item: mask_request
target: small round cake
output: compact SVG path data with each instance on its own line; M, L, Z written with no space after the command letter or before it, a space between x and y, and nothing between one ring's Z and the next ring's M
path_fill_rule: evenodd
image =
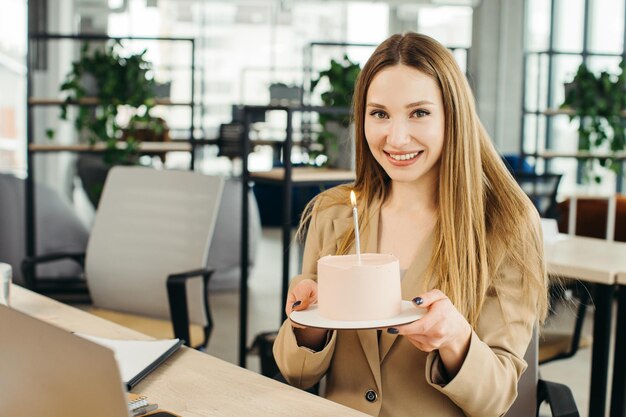
M401 296L401 280L398 260L394 255L366 253L361 255L360 264L356 255L325 256L318 260L318 306L320 315L328 319L342 321L359 321L380 320L390 318L400 314L402 301Z

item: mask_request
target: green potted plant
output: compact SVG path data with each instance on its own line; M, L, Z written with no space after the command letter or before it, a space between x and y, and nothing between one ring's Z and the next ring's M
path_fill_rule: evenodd
M626 143L624 116L626 108L626 64L623 60L620 64L620 72L617 76L603 70L597 77L583 62L579 67L573 81L565 86L565 99L560 108L571 110L570 121L577 121L579 138L578 150L593 153L597 151L608 151L612 154L624 150ZM596 160L601 166L617 171L619 167L618 162L615 158L607 157L603 158L589 158L585 160L585 179L601 183L601 176L594 170Z
M320 72L317 77L310 83L312 92L318 87L323 79L327 81L326 85L327 89L320 94L324 106L336 108L350 108L352 104L352 99L357 78L361 70L360 65L351 61L345 54L342 60L331 60L329 68ZM350 120L349 115L319 114L319 122L322 128L317 138L318 143L322 145L321 153L327 156L327 165L331 167L348 169L352 168L352 158L353 148L350 138Z
M152 64L145 59L146 50L136 54L123 55L118 52L119 42L111 46L90 50L87 42L82 46L79 59L73 64L59 90L67 96L61 107L61 119L68 120L68 107L72 104L78 103L77 115L74 120L74 125L82 140L92 145L99 143L105 143L105 150L101 159L86 162L79 160L78 170L90 200L96 205L109 167L118 164L136 164L138 159L139 142L151 139L151 133L157 137L166 138L165 132L167 128L164 121L151 115L151 111L156 103L155 91L156 84L152 76ZM123 127L118 123L118 114L122 106L131 109L132 115L127 125ZM48 135L51 139L55 132L49 131Z

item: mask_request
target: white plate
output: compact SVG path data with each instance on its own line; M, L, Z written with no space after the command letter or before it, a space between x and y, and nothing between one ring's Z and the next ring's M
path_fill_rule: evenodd
M425 308L418 307L412 302L403 300L400 314L390 318L378 320L356 321L343 321L333 320L320 316L317 304L310 306L308 309L300 311L294 311L290 314L290 318L294 323L309 327L329 329L375 329L406 324L417 320L424 316L426 312Z

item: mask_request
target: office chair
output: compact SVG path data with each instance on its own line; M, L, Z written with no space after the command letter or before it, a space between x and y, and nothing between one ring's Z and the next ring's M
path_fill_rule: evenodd
M578 281L573 281L566 286L571 291L572 299L575 299L578 304L576 308L576 316L574 322L574 329L570 332L544 332L540 335L539 346L539 364L541 365L552 361L570 358L576 354L579 349L591 346L591 337L582 333L582 329L584 324L587 308L591 303L590 289L583 283ZM552 289L554 295L551 299L558 299L563 298L564 292L564 288L559 286Z
M576 216L575 227L576 235L601 239L606 239L607 225L608 199L604 198L582 197L578 197L576 205ZM614 230L614 241L626 242L626 196L617 193L616 198L615 229ZM569 228L569 220L570 200L569 198L557 204L558 211L560 215L559 224L559 230L563 232L567 232Z
M224 156L230 159L241 157L244 128L244 124L237 122L231 122L233 123L221 124L219 128L219 135L217 140L218 150L218 156Z
M538 416L539 411L541 404L545 402L549 404L552 417L579 417L579 413L573 396L570 389L565 385L541 379L539 375L538 366L538 337L536 327L533 332L533 336L525 354L524 358L528 365L527 369L522 375L518 383L518 396L509 410L504 417L525 417Z
M556 197L562 174L549 173L539 174L524 172L513 172L513 176L522 189L528 196L537 209L541 217L546 218L557 218L558 214Z
M185 171L162 171L137 167L113 167L108 175L88 243L86 254L60 254L30 259L23 261L23 269L27 282L32 282L36 266L42 263L65 258L72 259L84 266L85 277L93 303L92 313L158 338L179 337L189 345L203 348L208 344L212 323L206 288L212 271L206 269L208 252L215 224L223 188L223 179Z

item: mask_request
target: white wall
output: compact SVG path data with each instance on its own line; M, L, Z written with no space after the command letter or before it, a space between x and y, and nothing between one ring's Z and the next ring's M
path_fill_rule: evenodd
M33 70L31 95L36 98L58 98L61 81L66 73L71 69L71 63L74 59L73 52L76 47L71 41L47 40L48 54L47 70ZM69 173L69 169L73 164L74 156L66 153L35 154L34 165L35 180L40 183L44 183L57 191L60 196L69 200L71 195L71 183L73 179L73 172ZM33 134L35 143L47 143L46 130L52 128L55 132L54 144L68 144L73 142L73 129L71 124L61 122L59 118L59 107L35 107L33 113ZM48 9L48 33L73 33L75 26L73 19L73 0L49 0Z
M524 1L483 0L480 6L474 9L473 24L473 35L469 66L470 79L475 93L480 117L500 153L519 153L522 105L523 23Z

